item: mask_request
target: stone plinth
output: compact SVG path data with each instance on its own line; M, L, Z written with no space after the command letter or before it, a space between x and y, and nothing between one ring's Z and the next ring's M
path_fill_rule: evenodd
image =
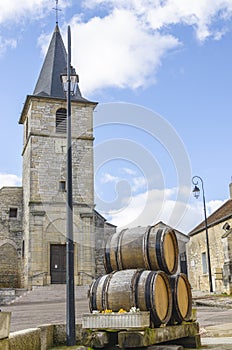
M0 339L3 339L8 337L9 335L10 329L11 313L9 312L0 312Z
M195 349L200 347L199 325L195 322L174 326L167 326L153 329L149 328L143 331L131 331L133 330L126 331L122 331L118 333L118 343L120 348L139 348L146 347L160 343L173 341L177 340L180 345L185 343L194 347Z
M12 350L41 350L41 330L38 328L31 328L33 329L28 329L11 333L9 338L10 348Z

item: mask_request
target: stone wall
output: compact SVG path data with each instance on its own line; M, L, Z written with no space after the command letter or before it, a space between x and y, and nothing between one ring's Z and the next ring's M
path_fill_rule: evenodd
M3 288L14 287L16 288L21 286L20 280L21 274L21 261L23 253L22 249L22 188L21 187L3 187L0 191L0 262L1 260L0 269L0 287Z
M95 272L95 276L100 276L105 274L104 261L104 250L105 244L108 238L109 237L113 235L116 231L116 226L113 225L106 222L106 221L99 213L95 212L95 267L96 265Z
M206 237L205 230L204 230L190 237L190 240L187 246L188 264L188 276L193 289L198 290L205 291L209 291L209 283L208 266L207 271L203 271L204 269L204 263L202 262L203 254L205 254L206 262L207 265L207 260ZM222 235L226 232L222 228L226 221L232 226L232 218L223 222L218 223L218 224L208 228L209 242L210 253L211 267L213 290L216 292L228 292L228 288L223 281L223 269L225 260L225 256L226 252L224 248Z
M229 230L229 231L224 234L222 239L224 254L223 274L223 281L225 289L226 290L228 294L232 294L232 229Z
M65 101L59 101L52 99L42 99L33 97L28 108L28 114L25 118L24 125L24 137L23 164L24 174L30 175L28 179L23 175L25 199L27 198L27 191L29 191L30 201L49 201L59 199L59 180L66 180L66 134L56 133L56 110L67 107ZM84 105L75 103L72 108L72 134L73 142L72 146L73 160L73 189L74 201L91 205L93 205L93 137L92 120L93 106ZM29 149L29 155L24 154ZM30 173L27 172L30 168Z

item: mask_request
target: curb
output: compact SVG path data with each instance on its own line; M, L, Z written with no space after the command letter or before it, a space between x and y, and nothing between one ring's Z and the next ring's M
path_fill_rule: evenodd
M193 305L198 306L216 307L220 308L231 309L232 309L232 304L219 303L215 303L215 301L211 300L213 301L208 301L196 299L194 300L193 301Z

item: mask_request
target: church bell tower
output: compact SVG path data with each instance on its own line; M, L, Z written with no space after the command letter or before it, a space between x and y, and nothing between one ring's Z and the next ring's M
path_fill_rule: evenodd
M65 283L66 269L65 257L66 229L66 135L67 122L66 99L59 76L64 72L67 65L67 54L57 23L33 94L27 96L19 123L24 125L23 158L23 238L24 242L23 263L24 287L54 283ZM91 281L90 275L94 275L95 267L94 255L95 245L93 222L94 208L93 159L93 112L97 104L82 97L79 87L76 95L72 96L71 105L72 128L73 216L74 254L74 264L75 284L85 284Z

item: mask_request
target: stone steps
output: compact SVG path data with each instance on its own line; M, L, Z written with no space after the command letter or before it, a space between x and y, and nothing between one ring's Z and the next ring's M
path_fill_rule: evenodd
M16 288L18 289L8 288L0 288L0 305L5 305L10 303L13 301L17 298L25 294L27 291L26 289L22 289Z

